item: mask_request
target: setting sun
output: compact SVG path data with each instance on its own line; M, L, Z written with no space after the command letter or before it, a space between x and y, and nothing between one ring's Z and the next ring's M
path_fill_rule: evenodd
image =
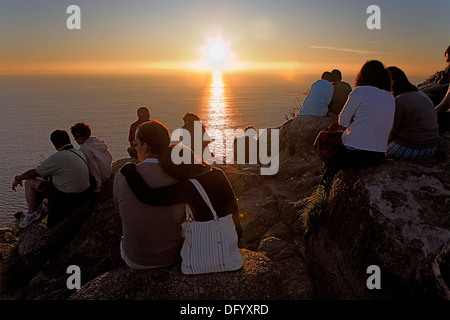
M224 41L221 36L217 36L211 39L207 39L207 44L202 48L202 52L204 53L206 61L211 69L223 69L227 67L228 63L228 59L230 55L229 42Z
M230 41L225 40L221 35L218 35L214 37L209 37L205 40L205 44L201 47L199 49L201 55L200 60L190 66L196 69L215 71L221 71L228 70L232 68L233 53L230 47Z

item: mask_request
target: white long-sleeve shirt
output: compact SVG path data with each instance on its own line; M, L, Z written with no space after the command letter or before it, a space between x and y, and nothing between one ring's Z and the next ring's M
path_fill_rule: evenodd
M81 144L80 149L82 151L86 158L90 174L95 177L96 183L97 181L95 192L99 192L103 183L111 177L112 171L112 155L107 145L103 140L96 137L90 137L85 140L83 144Z
M393 95L390 93L372 86L361 86L355 88L351 93L339 116L339 124L348 128L342 135L343 144L347 147L360 150L379 152L386 152L388 139L393 123L395 111L395 101Z

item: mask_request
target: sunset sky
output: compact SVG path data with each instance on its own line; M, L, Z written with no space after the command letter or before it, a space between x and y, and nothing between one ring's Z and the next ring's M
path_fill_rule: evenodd
M218 59L226 59L225 70L280 70L296 72L311 72L328 69L339 68L345 72L356 72L367 59L379 59L387 65L396 65L412 75L429 75L445 67L444 51L450 43L449 28L450 0L357 1L353 0L338 1L332 0L241 0L237 1L199 0L143 1L94 0L48 1L0 0L0 72L87 72L110 71L191 70L208 69L208 50ZM70 15L66 13L67 6L77 4L81 10L81 30L68 30L65 23ZM366 13L367 7L374 4L381 8L381 30L370 30L365 26L370 14Z

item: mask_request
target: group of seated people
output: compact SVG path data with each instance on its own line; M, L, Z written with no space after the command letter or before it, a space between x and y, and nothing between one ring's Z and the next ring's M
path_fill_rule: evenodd
M42 205L48 214L45 218L46 222L45 227L50 228L63 219L77 206L89 198L98 194L103 184L112 176L112 155L105 141L97 137L91 135L91 127L82 121L70 127L74 140L80 145L78 150L73 147L68 132L64 130L56 130L51 133L50 139L57 152L51 155L35 168L15 176L12 186L12 191L17 191L17 187L25 180L25 195L28 209L19 225L22 229L31 223L41 218L43 212L37 209Z
M441 103L435 107L430 98L409 81L405 73L396 66L386 67L379 61L373 60L365 63L357 76L354 90L342 81L338 70L323 73L321 80L317 81L312 85L309 93L299 111L299 116L311 115L316 116L326 116L332 114L337 114L339 125L345 130L342 136L342 143L337 151L327 164L321 185L327 185L337 171L343 168L351 168L380 163L386 158L397 158L415 160L427 159L436 155L440 138L440 132L449 130L450 124L450 88ZM445 79L441 77L450 77L450 72L444 72L439 79L439 83L449 83L450 79ZM444 54L450 70L449 47Z
M209 144L211 140L207 134L206 129L202 122L197 114L191 112L187 112L183 117L184 124L179 128L189 131L189 141L187 141L187 137L182 137L183 130L181 130L180 138L180 142L183 142L183 144L189 146L192 150L196 149L195 146L195 142L198 138L195 131L195 123L198 122L201 126L201 136L199 140L202 141L201 148L202 156L204 153L205 149L209 149ZM140 124L151 121L150 118L150 111L148 107L142 106L137 109L137 113L138 119L130 125L129 132L128 140L130 144L130 147L128 147L127 151L130 157L134 159L138 158L137 152L135 144L135 134L137 129Z
M446 124L438 120L438 114L443 113L448 113L450 103L448 92L440 105L436 107L428 96L411 83L404 72L400 69L393 66L386 68L380 61L372 60L365 63L357 76L355 87L350 93L338 116L338 124L343 127L342 142L337 151L326 164L326 168L320 186L329 187L336 172L344 168L354 168L377 164L381 162L386 158L397 158L415 160L429 159L437 154L440 137L440 128L448 127L448 115ZM448 49L446 55L448 63Z
M167 127L157 120L150 120L150 110L146 107L140 107L137 112L138 120L131 125L129 135L130 142L129 155L138 159L125 164L114 178L113 191L113 198L121 217L123 234L120 246L120 253L125 263L131 268L142 269L161 267L177 263L180 259L180 251L183 240L182 223L186 217L186 204L190 207L196 221L207 221L213 218L212 212L189 179L197 179L205 191L218 217L223 217L231 214L238 239L242 237L242 228L239 221L237 200L233 189L225 173L219 168L211 166L195 154L192 149L180 144L184 151L199 160L188 164L174 164L171 154L176 144L170 144L170 136ZM112 158L110 150L104 141L91 135L91 128L85 122L79 122L70 128L75 141L81 146L78 150L73 147L68 132L63 130L55 130L49 138L57 151L35 168L16 176L12 185L14 192L25 180L25 193L28 209L19 225L22 229L41 218L41 203L48 204L45 227L52 228L78 205L100 190L105 181L111 178L112 170ZM190 131L193 121L199 121L198 116L192 113L186 113L183 128Z
M238 239L242 237L242 229L239 218L236 195L226 175L221 169L208 164L189 147L181 147L199 160L189 163L175 164L171 155L174 149L167 127L157 120L150 120L150 112L146 106L138 109L138 120L130 126L128 154L138 160L124 165L114 178L113 195L115 204L121 216L123 234L120 245L121 257L128 266L135 269L145 269L163 267L180 262L180 251L183 241L182 224L186 217L186 205L191 208L195 220L206 221L213 219L212 212L189 179L195 179L201 184L219 217L232 215ZM328 186L339 169L359 167L380 163L387 155L394 158L421 159L430 158L436 154L439 140L438 117L435 107L429 98L410 83L404 72L396 67L386 68L380 61L372 60L365 63L357 76L355 90L343 81L339 70L324 74L313 86L299 114L325 116L330 112L338 115L338 124L346 128L342 136L342 144L327 166L321 182L323 186ZM111 177L112 156L104 140L91 136L91 128L81 121L70 128L73 136L80 147L79 151L74 148L66 131L57 130L52 133L50 138L57 151L38 166L15 177L12 187L14 191L25 179L25 191L28 210L19 226L25 227L39 218L38 206L44 197L50 199L49 204L58 198L65 206L81 203L88 192L99 192L103 183ZM187 113L184 118L184 128L189 130L192 123L199 120L195 114ZM449 111L450 99L448 91L446 97L437 109L440 113ZM49 215L48 224L53 224L65 216ZM254 127L250 126L246 129L257 132ZM51 181L44 178L51 175ZM207 146L207 140L201 150Z
M350 85L346 82L342 81L342 74L339 70L335 69L330 72L327 71L323 73L321 79L313 83L303 104L299 111L299 115L326 116L330 113L336 115L340 113L352 89Z

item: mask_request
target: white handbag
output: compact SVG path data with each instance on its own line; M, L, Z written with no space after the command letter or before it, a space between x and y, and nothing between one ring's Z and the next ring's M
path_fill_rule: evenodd
M183 274L199 274L229 271L240 269L243 264L243 259L238 247L238 238L234 223L231 214L224 217L218 218L209 198L200 183L194 179L190 179L201 195L213 214L214 219L207 221L194 221L190 207L186 204L186 221L182 223L182 227L184 234L184 240L181 252L182 261L181 266Z

